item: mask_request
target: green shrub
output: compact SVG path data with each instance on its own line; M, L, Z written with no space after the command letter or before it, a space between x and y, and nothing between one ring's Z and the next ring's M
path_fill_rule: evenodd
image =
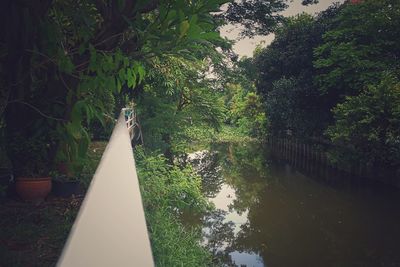
M348 96L344 102L336 106L333 111L336 120L335 125L328 128L327 134L337 147L334 151L331 151L331 157L335 160L339 162L343 161L352 163L360 161L372 166L384 169L388 168L399 169L400 163L400 81L393 75L385 74L381 82L377 86L372 85L367 87L360 95L354 96Z
M175 166L168 165L165 157L160 155L152 156L146 155L142 149L138 148L135 152L135 156L137 163L137 168L151 243L156 266L209 266L211 263L211 254L200 244L201 238L201 228L185 227L179 219L184 211L198 214L206 211L209 206L207 201L201 192L201 179L189 168L179 168Z

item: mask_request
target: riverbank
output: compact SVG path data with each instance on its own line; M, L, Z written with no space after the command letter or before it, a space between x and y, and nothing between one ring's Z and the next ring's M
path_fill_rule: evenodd
M196 175L190 167L176 166L170 165L164 156L160 155L149 154L139 147L135 152L135 157L143 202L149 234L156 266L212 266L212 255L201 244L201 229L198 227L193 227L184 225L181 220L182 213L186 213L195 217L205 212L210 208L206 199L201 192L201 182L200 177Z
M291 137L277 137L269 136L266 142L273 152L275 152L276 156L287 161L297 167L312 171L317 170L320 172L329 171L341 172L345 176L351 176L367 180L376 181L400 188L400 170L391 170L388 168L374 168L369 164L356 159L352 161L348 160L338 159L336 154L334 145L328 141L324 140L302 140Z
M186 133L188 137L186 141L181 145L184 149L184 153L190 153L210 148L210 144L215 143L232 143L255 142L261 142L261 140L257 138L251 137L247 134L242 132L239 128L231 126L226 124L222 124L220 128L217 130L198 128L190 128L188 132Z

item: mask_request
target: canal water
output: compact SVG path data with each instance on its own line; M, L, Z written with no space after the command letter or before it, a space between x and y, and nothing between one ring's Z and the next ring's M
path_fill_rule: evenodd
M203 179L203 192L215 206L216 210L208 215L203 221L204 242L213 253L216 261L222 263L226 266L269 267L307 267L400 266L400 190L375 182L367 182L327 171L312 173L296 168L281 160L273 153L259 144L212 144L211 149L190 154L189 159Z

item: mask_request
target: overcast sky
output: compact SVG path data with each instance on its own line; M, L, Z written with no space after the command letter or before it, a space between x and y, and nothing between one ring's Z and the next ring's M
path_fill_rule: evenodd
M306 6L301 5L301 0L293 0L289 3L289 7L282 13L285 16L292 16L304 12L311 14L314 14L321 11L326 9L328 7L333 3L338 2L344 2L344 0L319 0L319 3L317 4ZM246 38L236 42L233 48L234 50L240 57L245 56L251 57L254 49L256 45L263 41L265 42L263 46L270 44L274 38L274 34L271 34L267 36L257 36L253 38ZM227 26L221 29L221 35L226 37L230 39L236 39L240 30L231 26Z

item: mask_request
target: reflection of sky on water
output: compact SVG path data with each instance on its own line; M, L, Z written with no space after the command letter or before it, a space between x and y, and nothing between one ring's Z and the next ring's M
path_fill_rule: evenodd
M240 226L248 221L247 217L248 213L247 209L242 215L239 215L236 211L228 213L225 217L224 223L225 222L231 221L235 223L234 234L236 235L240 230Z
M235 210L231 210L229 207L233 202L236 198L235 190L230 186L227 184L223 184L220 191L219 192L216 196L215 198L210 198L209 200L213 202L216 208L216 209L220 209L226 211L227 213L225 217L224 222L228 222L231 221L236 224L235 225L234 231L235 235L240 231L240 226L248 221L247 214L248 216L248 210L247 210L241 214L238 214Z
M236 198L235 190L229 185L224 183L221 187L221 189L218 193L215 198L208 199L213 202L216 208L227 212L223 222L227 222L231 221L235 224L234 229L234 234L237 235L240 230L241 225L248 222L248 210L244 211L242 214L238 214L236 211L229 208L233 203ZM262 258L258 254L252 253L248 253L235 251L229 254L233 262L236 266L257 267L263 267L264 265ZM223 250L226 248L227 244L226 243L219 249ZM207 229L203 229L203 231L210 231Z
M323 168L312 166L305 161L296 161L297 167L275 160L273 154L266 154L268 161L263 161L257 148L236 145L214 149L221 152L211 160L199 160L200 164L207 164L207 168L202 165L203 189L210 201L214 203L216 210L210 213L203 222L204 243L213 254L216 262L230 266L285 266L312 267L361 266L366 267L389 266L400 266L400 256L398 242L400 238L400 215L398 206L393 203L400 203L400 191L375 182L365 181Z
M220 191L219 192L216 196L215 198L210 198L210 199L215 205L216 209L220 209L229 212L229 206L236 198L235 190L230 186L226 184L223 184Z
M233 263L238 266L255 267L263 267L265 266L262 259L258 254L251 253L247 253L235 251L229 254L231 256L232 260Z

